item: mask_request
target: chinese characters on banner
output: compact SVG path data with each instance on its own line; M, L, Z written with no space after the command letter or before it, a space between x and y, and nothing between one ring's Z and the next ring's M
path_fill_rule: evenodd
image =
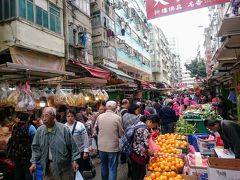
M148 20L153 19L159 17L165 16L182 12L201 8L215 5L225 3L231 1L229 0L147 0L147 14Z

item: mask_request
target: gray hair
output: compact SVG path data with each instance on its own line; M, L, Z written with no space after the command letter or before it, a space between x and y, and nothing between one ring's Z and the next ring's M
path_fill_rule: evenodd
M52 107L45 107L43 111L44 113L44 111L47 112L52 115L56 117L56 108Z
M106 104L106 108L110 110L112 110L116 109L117 105L118 104L114 101L108 101Z

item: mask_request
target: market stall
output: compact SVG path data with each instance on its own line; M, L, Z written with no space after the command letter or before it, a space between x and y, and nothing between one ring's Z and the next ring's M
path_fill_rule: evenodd
M187 110L183 113L183 117L182 117L186 122L185 124L191 123L195 125L196 131L196 132L201 133L209 133L209 131L205 128L204 123L203 123L205 119L217 119L221 120L223 118L219 115L218 115L214 108L211 104L195 104L197 105L193 105L189 106ZM188 131L187 129L186 132Z
M218 137L216 137L206 134L165 134L163 135L159 135L154 139L154 143L149 141L150 150L151 149L155 151L154 156L150 158L150 160L147 166L148 171L146 177L145 175L145 180L157 180L161 179L172 180L177 179L175 180L186 179L194 180L196 179L203 180L228 179L228 177L235 179L239 179L233 177L240 173L240 160L235 159L234 154L230 151L226 152L223 148L223 144L219 141ZM217 172L222 172L222 174Z

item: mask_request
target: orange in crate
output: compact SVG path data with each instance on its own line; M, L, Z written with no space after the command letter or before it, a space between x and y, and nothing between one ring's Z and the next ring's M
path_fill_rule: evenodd
M183 180L184 178L180 175L176 174L176 172L172 171L170 172L165 172L161 173L157 172L153 172L146 176L145 176L144 180Z

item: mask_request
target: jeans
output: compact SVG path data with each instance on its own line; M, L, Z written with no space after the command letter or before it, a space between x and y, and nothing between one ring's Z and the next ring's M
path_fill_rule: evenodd
M101 170L101 174L102 180L116 180L117 178L117 173L118 161L118 157L119 153L117 152L107 152L99 151L99 154L102 164Z

